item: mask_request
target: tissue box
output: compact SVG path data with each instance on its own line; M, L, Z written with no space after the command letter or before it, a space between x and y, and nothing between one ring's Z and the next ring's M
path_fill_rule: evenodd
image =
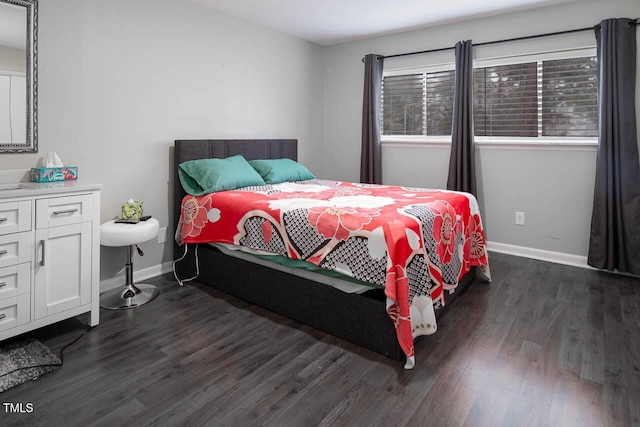
M77 180L77 172L78 168L71 166L65 166L66 167L43 168L45 167L35 168L31 168L31 182L49 182L73 180Z
M122 209L121 218L124 219L140 220L143 215L143 201L137 201L132 203L127 202L122 205Z

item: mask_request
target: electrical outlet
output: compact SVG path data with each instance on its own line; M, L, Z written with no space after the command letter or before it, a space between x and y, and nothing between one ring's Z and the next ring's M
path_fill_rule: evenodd
M524 226L525 224L525 213L516 211L515 214L515 224L518 225Z
M158 244L161 244L166 242L167 238L167 227L163 227L159 229L158 238Z

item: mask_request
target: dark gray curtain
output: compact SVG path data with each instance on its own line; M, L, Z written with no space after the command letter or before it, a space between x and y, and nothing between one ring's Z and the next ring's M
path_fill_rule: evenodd
M362 121L362 143L360 177L360 181L364 183L382 184L381 140L380 137L381 91L383 66L383 57L375 54L367 54L365 58L364 87Z
M474 148L473 121L473 83L472 44L471 39L463 42L458 42L455 47L455 79L453 109L452 139L447 189L451 190L468 192L476 195L475 153Z
M638 152L635 103L636 61L636 24L630 19L608 19L603 21L596 28L598 71L599 140L596 164L596 177L588 261L589 265L602 269L615 270L640 275L640 169Z

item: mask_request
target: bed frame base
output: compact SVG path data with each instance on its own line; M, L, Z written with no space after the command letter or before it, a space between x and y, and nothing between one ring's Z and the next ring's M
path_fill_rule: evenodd
M405 355L398 343L393 323L386 311L384 294L382 289L373 289L363 294L348 294L326 285L227 255L208 245L199 245L198 252L199 265L211 266L200 270L199 282L246 301L391 358L404 361ZM190 245L186 257L176 264L176 273L183 277L192 277L196 274L195 245ZM458 288L464 288L474 275L472 270ZM460 294L459 290L448 297L447 307L451 305L452 300Z

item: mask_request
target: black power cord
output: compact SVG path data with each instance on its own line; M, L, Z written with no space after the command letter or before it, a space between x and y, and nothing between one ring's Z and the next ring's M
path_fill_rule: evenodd
M64 358L63 355L66 348L72 345L78 341L90 330L95 327L89 327L82 332L79 336L69 343L60 349L59 354L60 363L41 364L21 367L0 375L0 377L6 376L18 371L27 369L43 367L47 367L62 366L64 362Z

